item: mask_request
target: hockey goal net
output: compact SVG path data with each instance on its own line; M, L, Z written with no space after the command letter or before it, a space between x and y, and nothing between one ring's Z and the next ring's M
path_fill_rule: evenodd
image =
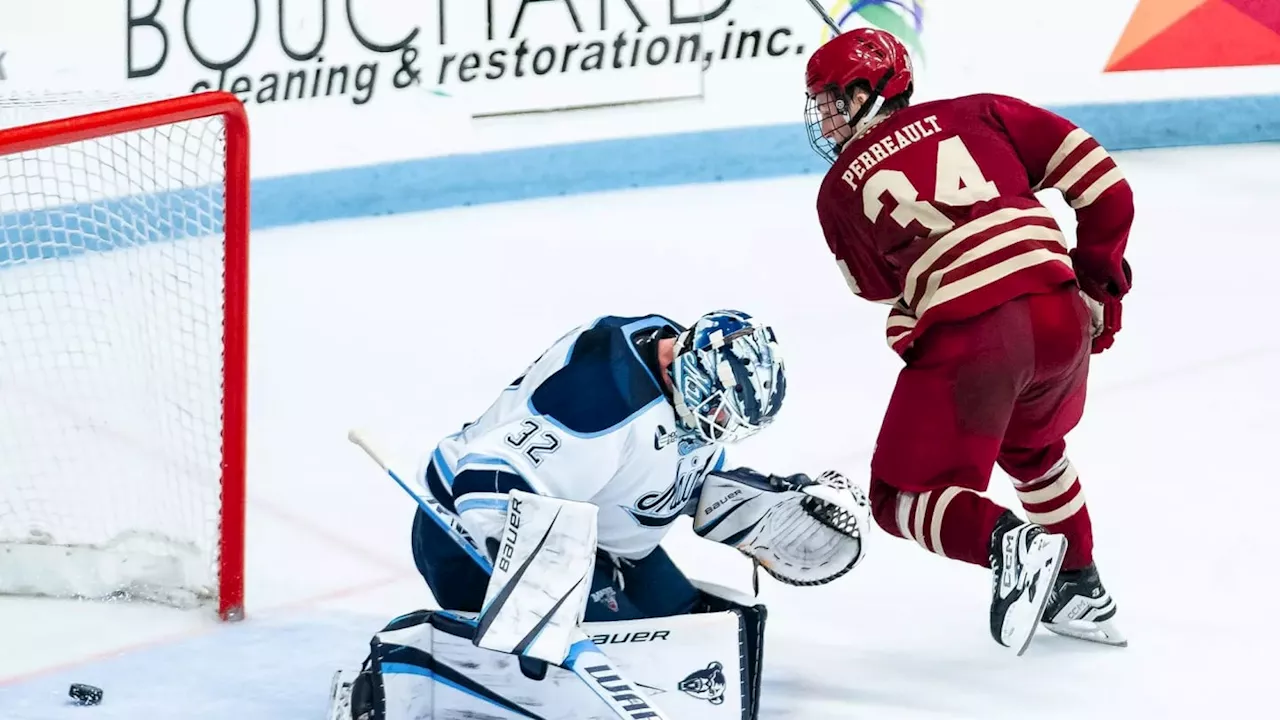
M207 93L144 103L76 98L0 101L0 594L149 601L181 607L215 606L221 619L236 620L243 614L247 261L249 196L247 122L242 104L230 93Z

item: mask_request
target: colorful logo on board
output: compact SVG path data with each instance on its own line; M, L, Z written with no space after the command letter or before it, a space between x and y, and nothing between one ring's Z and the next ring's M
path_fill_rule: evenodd
M916 64L923 64L924 52L922 37L924 26L924 0L839 0L828 6L828 13L841 29L865 26L873 26L890 32L906 45ZM824 26L821 40L824 44L831 38L831 31Z
M1236 67L1280 64L1280 3L1275 0L1140 0L1106 66L1106 72L1171 69Z

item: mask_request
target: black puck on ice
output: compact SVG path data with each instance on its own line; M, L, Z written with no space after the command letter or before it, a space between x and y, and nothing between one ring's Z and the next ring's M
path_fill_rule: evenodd
M75 683L70 686L69 694L79 705L96 705L101 702L103 695L102 689L91 685Z

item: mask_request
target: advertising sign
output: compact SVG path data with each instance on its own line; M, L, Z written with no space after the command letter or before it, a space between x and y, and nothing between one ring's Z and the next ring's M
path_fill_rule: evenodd
M126 79L151 80L192 91L219 89L233 91L250 105L337 99L364 106L387 94L412 89L466 102L474 117L699 97L704 95L705 73L720 63L786 58L790 68L805 50L793 25L798 16L814 29L821 23L800 1L767 3L757 0L488 0L482 3L447 0L181 0L124 0ZM880 6L863 2L843 5Z
M832 34L806 0L38 0L0 0L0 81L6 94L101 92L151 97L222 88L245 101L255 135L255 175L288 174L437 156L736 128L775 127L790 132L803 124L805 62ZM1000 0L820 0L842 29L871 25L893 32L913 53L917 102L972 93L1004 93L1050 107L1105 106L1112 126L1199 125L1183 106L1156 117L1138 102L1264 94L1280 88L1280 3L1254 0L1077 0L1069 4ZM1257 117L1237 115L1243 128L1268 119L1260 109Z
M1280 3L1251 0L1193 0L1178 2L1166 0L1142 0L1134 10L1106 66L1106 72L1151 70L1237 67L1280 64Z

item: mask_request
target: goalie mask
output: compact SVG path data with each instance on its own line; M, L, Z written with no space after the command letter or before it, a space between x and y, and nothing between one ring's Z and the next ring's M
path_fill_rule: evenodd
M669 370L673 387L673 401L678 421L683 429L696 434L708 442L738 442L754 434L772 422L783 402L786 388L784 367L773 329L740 311L725 310L708 313L676 338L673 361Z

